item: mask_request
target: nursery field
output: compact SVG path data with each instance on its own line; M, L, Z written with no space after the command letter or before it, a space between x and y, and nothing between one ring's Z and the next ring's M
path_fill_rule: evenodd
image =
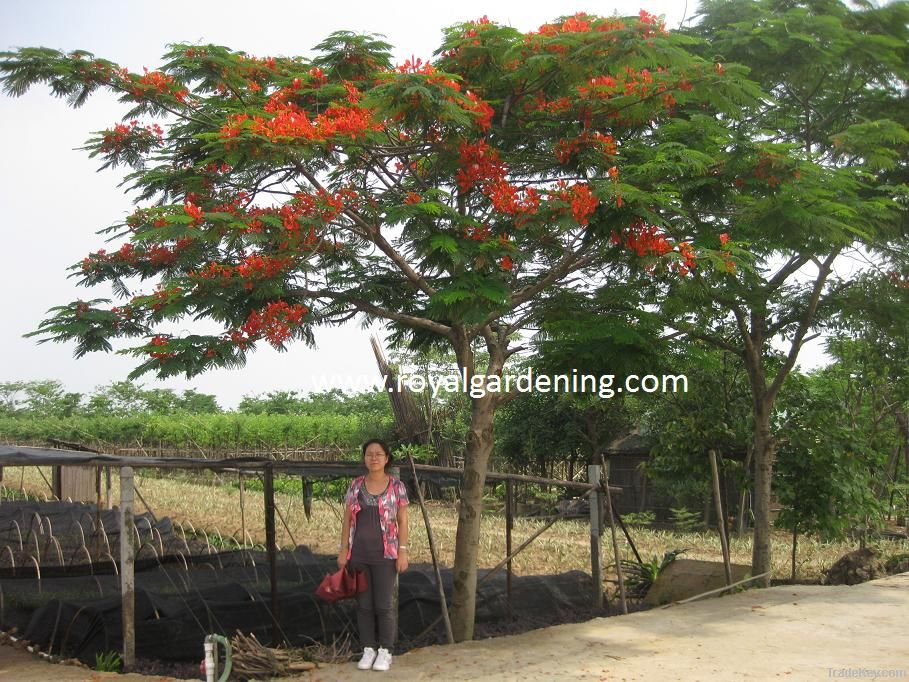
M247 481L241 518L240 492L236 477L205 475L203 480L189 478L183 473L161 478L137 469L136 488L158 518L166 516L184 525L188 531L203 531L214 547L234 548L240 540L244 520L248 545L265 543L264 501L261 491L255 489L256 481ZM332 486L334 493L313 500L310 518L306 517L302 495L276 492L277 520L277 541L280 546L306 545L316 554L335 555L341 526L341 496L346 481ZM515 573L521 575L556 574L572 570L590 570L589 526L585 518L562 520L543 534L512 561ZM640 554L646 562L674 550L684 550L687 558L719 561L723 555L715 532L682 532L633 526L629 529ZM820 582L825 571L842 555L857 548L857 542L821 542L810 536L799 538L797 582ZM458 511L452 503L429 501L427 506L442 565L453 565ZM496 511L497 501L491 500L482 522L479 562L481 567L494 567L505 555L505 518ZM19 495L20 489L40 499L49 494L50 468L8 467L3 470L4 496ZM791 568L790 533L782 531L774 533L773 576L775 580L788 580ZM411 561L418 564L432 562L421 514L411 513ZM546 518L516 517L513 534L513 546L517 546L546 523ZM750 537L740 537L730 537L732 563L751 565ZM905 542L880 539L874 543L885 557L905 552ZM608 536L602 544L607 580L614 579L612 551ZM618 533L622 559L635 559L624 537ZM113 471L111 501L114 505L119 497L118 478ZM141 501L136 498L136 512L147 511Z

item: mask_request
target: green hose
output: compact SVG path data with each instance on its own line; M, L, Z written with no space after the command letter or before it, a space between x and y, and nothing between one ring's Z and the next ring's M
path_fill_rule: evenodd
M222 644L224 648L224 659L225 657L224 669L217 682L227 682L232 669L231 646L229 641L226 637L215 634L206 636L206 640L216 643ZM215 659L217 662L217 651L215 651Z

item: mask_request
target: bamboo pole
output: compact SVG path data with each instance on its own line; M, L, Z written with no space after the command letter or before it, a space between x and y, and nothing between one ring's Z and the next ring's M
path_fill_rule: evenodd
M797 545L798 530L795 525L792 530L792 540L791 563L791 582L795 584L796 576Z
M490 578L504 566L525 549L538 537L551 527L560 519L566 517L564 512L550 518L546 524L532 535L516 549L480 578L477 581L477 587ZM439 616L426 627L415 639L418 640L433 629L443 616ZM582 499L591 494L593 489L589 489L582 497Z
M593 586L593 601L595 609L601 609L603 605L603 591L602 584L603 578L600 557L600 503L598 491L592 490L590 497L590 536L591 558L591 575ZM599 485L601 469L600 465L588 465L588 482L592 485Z
M269 461L265 466L264 481L265 521L267 555L268 559L271 594L272 646L279 646L278 599L278 592L276 562L276 549L275 514L273 476L273 468Z
M285 529L294 547L296 547L297 543L291 531L284 515L281 511L279 507L275 504L275 510Z
M724 592L730 589L744 584L750 582L760 580L772 574L772 570L761 574L757 576L749 577L726 586L718 588L678 601L672 602L661 607L664 609L698 600L705 597Z
M603 457L604 472L606 472L605 483L605 493L607 501L606 506L610 528L619 588L621 608L624 615L628 613L626 593L619 549L613 514L613 509L611 495L609 487L609 469Z
M642 559L630 534L621 516L618 512L615 507L614 501L611 501L611 494L610 497L610 506L614 519L617 520L639 564L643 564Z
M516 549L478 580L477 585L479 585L493 575L530 545L534 540L555 524L555 522L565 517L567 514L563 512L551 517L547 523L533 534ZM593 489L589 489L581 498L582 499L592 494Z
M239 487L241 521L241 536L244 548L246 545L246 535L245 512L245 485L242 471L238 471Z
M514 501L513 481L509 480L505 481L506 491L506 556L510 555L512 550L512 536L514 521L513 515ZM513 618L512 585L513 567L510 559L507 564L506 590L507 616L508 621L511 622Z
M724 565L725 576L727 585L732 583L732 577L729 548L726 533L726 521L723 513L720 484L716 453L715 449L709 449L708 454L711 468L716 512Z
M134 501L134 488L133 471L131 467L123 467L120 471L120 571L123 646L123 668L128 671L135 665L135 619L134 566L135 561L133 505Z
M439 596L441 615L444 621L447 639L449 644L453 644L454 640L452 628L442 581L432 529L416 470L412 456L408 454L408 460L411 466L414 478L414 486L416 490L427 532L427 536L433 564Z
M741 537L744 533L745 521L745 507L747 499L748 487L747 480L748 480L753 448L753 444L750 443L747 448L746 457L743 470L745 481L742 488L738 513L737 526L737 535Z
M153 521L157 524L157 519L153 511L142 495L138 487L138 483L134 479L134 484L135 492L139 499L143 504L150 515Z

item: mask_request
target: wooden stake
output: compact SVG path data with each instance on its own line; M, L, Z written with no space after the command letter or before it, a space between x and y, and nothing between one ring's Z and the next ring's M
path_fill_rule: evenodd
M708 452L712 474L715 503L715 507L717 518L724 565L725 575L727 586L732 583L732 576L729 549L726 534L726 526L725 517L723 513L720 484L718 470L717 459L715 450L711 449Z
M135 555L134 538L135 534L133 510L134 500L134 491L133 468L124 466L120 471L120 573L122 614L123 664L124 670L129 670L135 665L135 616L134 569Z
M795 584L796 576L797 543L798 532L796 527L793 527L792 532L792 541L791 564L791 582Z
M427 532L427 536L434 568L439 597L441 613L445 626L447 640L449 644L454 644L454 639L446 599L439 566L437 556L433 533L416 469L412 456L408 454L408 460L411 466L414 478L414 483Z
M603 605L602 572L600 557L600 500L599 492L594 489L590 494L590 536L591 558L591 576L593 584L593 601L595 609L601 609ZM588 483L599 486L601 470L599 465L588 465Z
M628 614L626 593L619 549L613 514L613 510L611 494L609 487L609 478L608 474L609 470L604 457L604 471L606 472L605 485L605 493L607 502L606 506L610 528L619 588L621 605L623 614Z
M245 548L246 545L246 535L245 512L245 485L242 471L238 472L239 484L240 505L241 517L241 537Z
M506 480L506 545L506 556L510 556L512 551L512 535L514 522L513 515L514 504L513 483L511 480ZM513 571L512 562L510 559L507 564L506 590L507 608L507 618L510 623L513 618L512 585L512 577Z
M274 494L273 479L273 467L271 462L267 462L265 465L264 476L265 525L266 535L266 545L269 568L269 573L271 592L272 645L276 647L280 644L278 614L278 592L276 562L276 540Z
M727 591L731 588L750 582L761 580L772 574L772 571L763 573L757 576L749 577L726 586L718 588L678 601L672 602L661 607L662 609L666 609L676 605L688 603L715 594Z
M742 488L738 513L737 526L737 535L741 537L744 533L745 523L745 512L748 489L748 480L753 448L753 444L749 443L747 448L746 457L743 470L745 481Z
M630 534L621 516L616 509L614 502L611 499L611 493L610 496L610 507L612 511L613 518L617 521L636 558L639 563L643 564L642 559ZM607 479L607 486L608 484L608 477Z
M296 549L297 544L295 539L291 531L284 515L275 503L275 510L285 529L289 537L289 538Z

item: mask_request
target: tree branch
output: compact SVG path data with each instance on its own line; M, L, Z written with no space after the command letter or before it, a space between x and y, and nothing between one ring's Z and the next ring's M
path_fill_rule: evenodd
M768 398L772 401L780 389L785 379L795 364L800 348L805 341L805 337L813 321L824 286L832 268L832 264L843 248L837 246L822 263L814 283L811 296L806 309L800 320L798 328L792 342L784 364L777 373L767 393Z

